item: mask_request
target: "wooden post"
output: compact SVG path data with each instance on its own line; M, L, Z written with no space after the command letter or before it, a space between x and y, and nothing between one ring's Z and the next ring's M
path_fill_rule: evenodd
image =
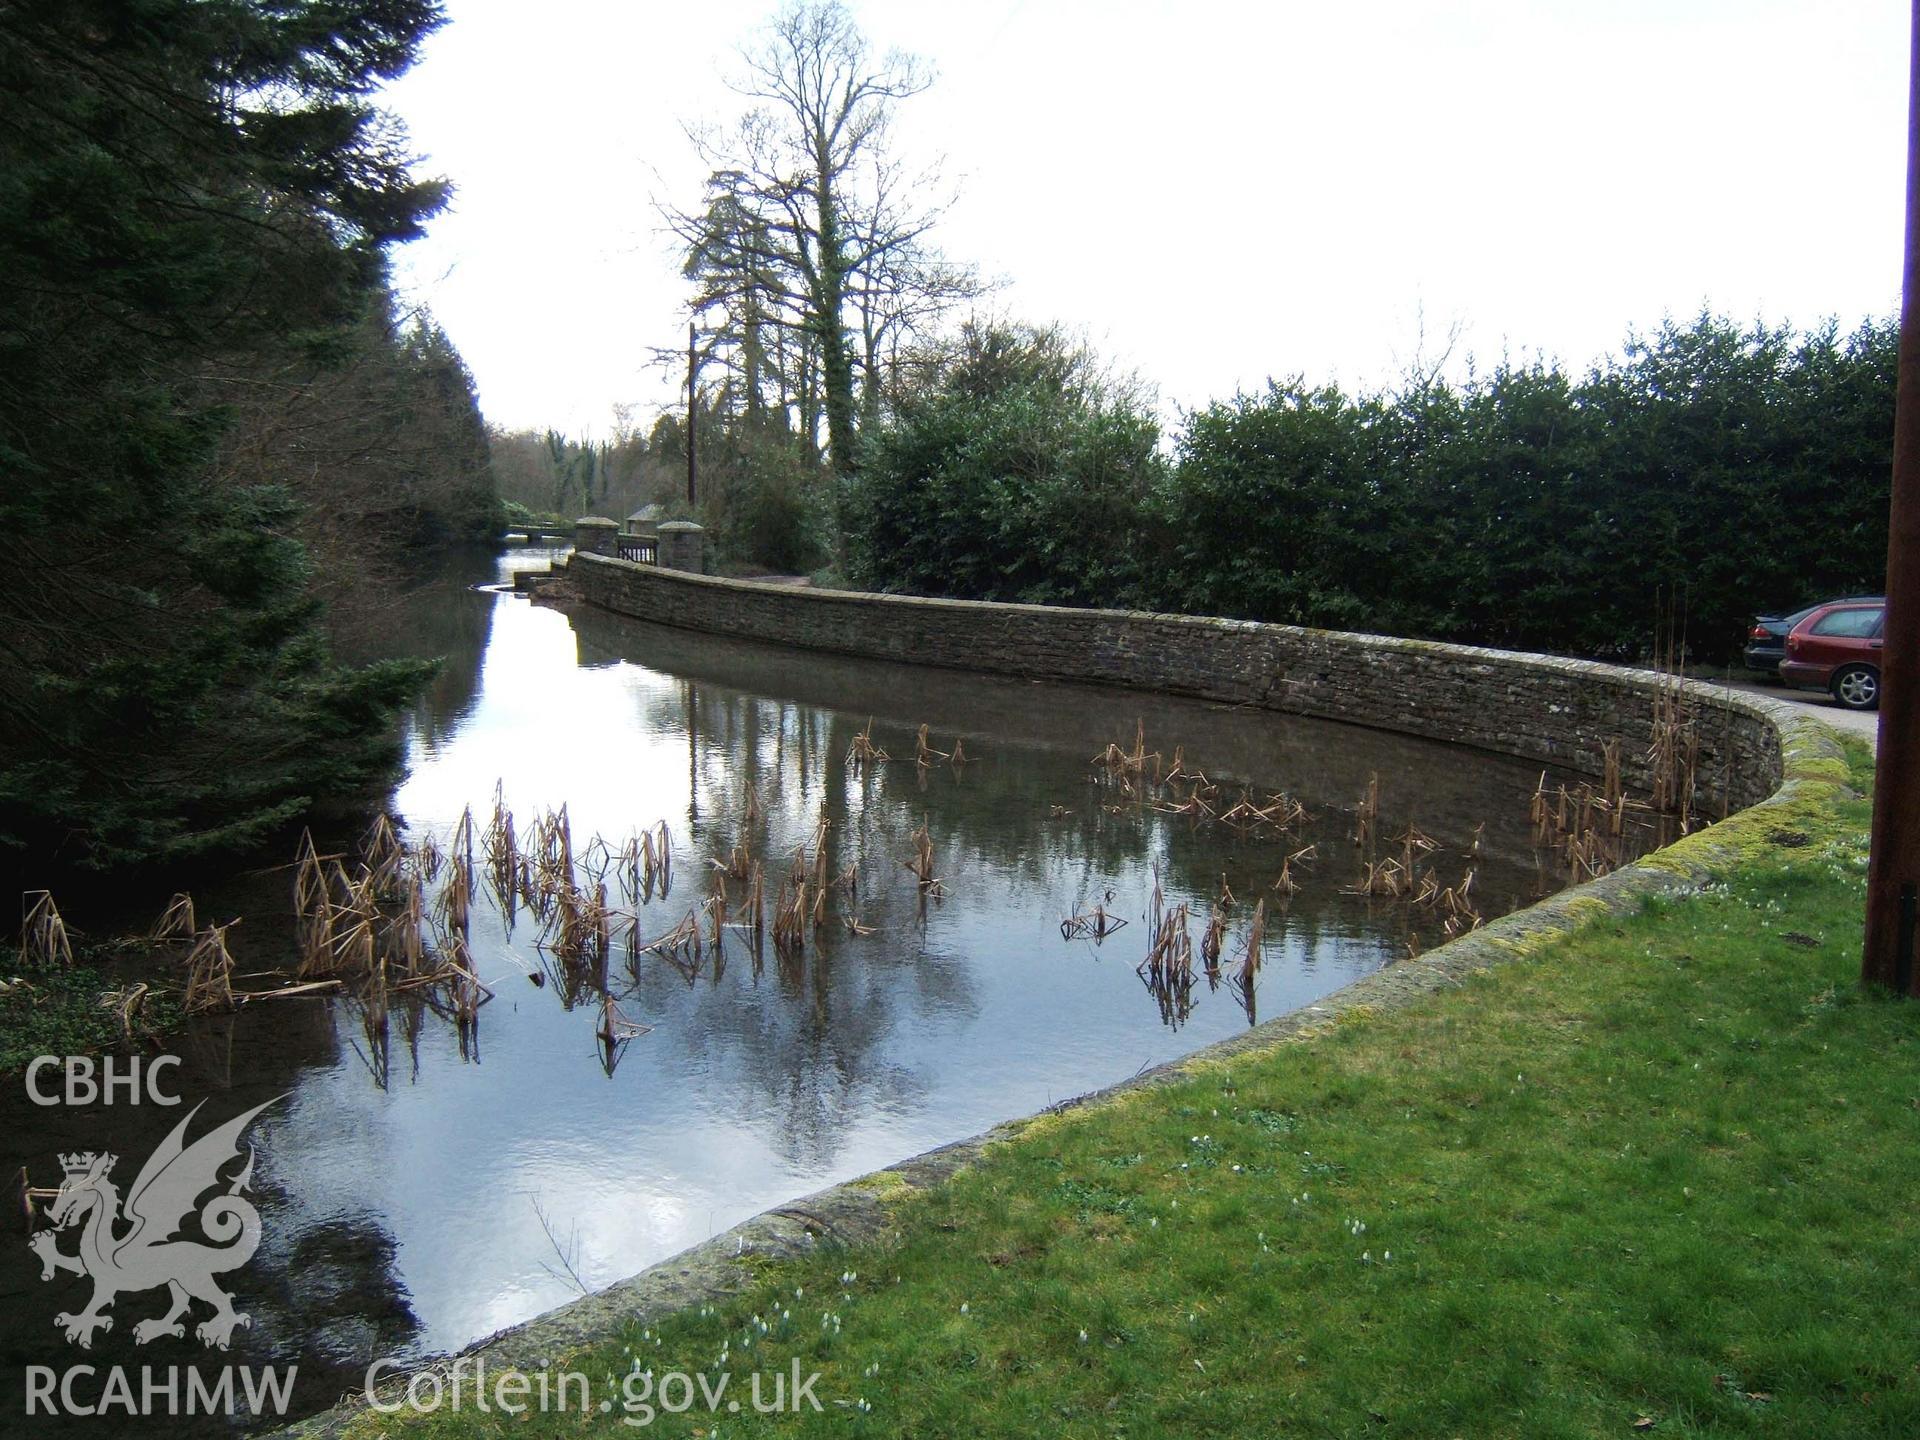
M1906 223L1887 575L1875 792L1862 979L1908 995L1920 994L1920 967L1914 963L1916 894L1920 894L1920 0L1913 0L1911 31Z

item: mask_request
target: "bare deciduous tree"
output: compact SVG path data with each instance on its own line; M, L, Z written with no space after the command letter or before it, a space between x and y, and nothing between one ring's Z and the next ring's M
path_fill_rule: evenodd
M736 88L755 105L732 129L689 132L710 170L703 207L696 211L665 210L669 225L685 246L695 311L706 318L705 350L724 365L724 384L737 388L737 410L757 417L775 406L814 443L824 420L828 461L840 474L851 471L857 414L875 410L888 359L950 307L983 291L973 270L947 262L929 236L948 203L936 168L909 175L888 152L888 128L895 105L926 90L932 77L919 61L896 52L876 59L848 12L838 3L798 3L778 15L760 46L746 52L746 74Z

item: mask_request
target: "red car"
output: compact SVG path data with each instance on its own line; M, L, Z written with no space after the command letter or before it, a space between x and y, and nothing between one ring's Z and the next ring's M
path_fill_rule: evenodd
M1786 638L1786 655L1778 673L1787 684L1828 689L1838 703L1852 710L1877 709L1880 697L1880 663L1885 602L1835 602L1817 608L1795 625Z

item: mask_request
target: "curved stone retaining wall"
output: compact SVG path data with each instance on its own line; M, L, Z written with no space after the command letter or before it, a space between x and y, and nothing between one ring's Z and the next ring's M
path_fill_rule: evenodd
M830 591L692 575L577 553L568 571L586 602L657 623L810 649L983 672L1146 689L1426 736L1597 775L1604 741L1620 738L1628 784L1644 789L1646 741L1660 679L1651 672L1544 656L1263 623L1133 612L961 601ZM1765 701L1690 683L1681 700L1696 722L1699 805L1708 815L1743 808L1772 793L1783 776L1780 734Z

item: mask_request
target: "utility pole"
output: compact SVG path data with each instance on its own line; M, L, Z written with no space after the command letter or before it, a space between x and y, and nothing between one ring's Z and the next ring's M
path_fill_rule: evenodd
M696 504L696 477L697 471L696 448L697 377L696 324L690 320L688 342L688 374L687 381L688 405L686 435L687 467L687 504L691 513Z
M1881 653L1881 700L1862 980L1908 995L1920 994L1920 975L1916 975L1916 894L1920 892L1920 0L1913 0L1911 36L1905 244L1886 589L1887 601Z

